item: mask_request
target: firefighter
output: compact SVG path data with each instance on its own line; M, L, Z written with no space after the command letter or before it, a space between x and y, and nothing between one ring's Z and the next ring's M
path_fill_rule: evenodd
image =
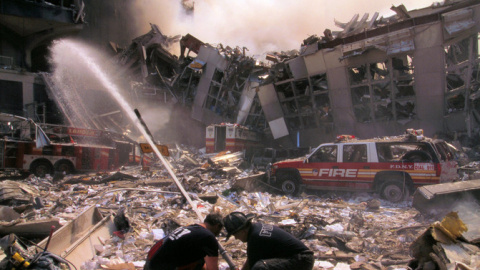
M262 269L279 270L293 269L298 270L312 270L314 263L313 252L306 247L302 242L289 233L276 226L258 223L252 223L253 214L246 215L240 212L232 212L224 218L223 222L227 233L227 239L232 235L237 239L247 243L247 259L244 264L242 270L258 270Z
M144 270L175 270L195 270L199 269L214 270L218 270L218 252L219 246L216 238L222 229L223 225L222 216L218 213L211 213L206 216L203 223L180 227L175 230L163 239L156 243L149 251L144 268Z

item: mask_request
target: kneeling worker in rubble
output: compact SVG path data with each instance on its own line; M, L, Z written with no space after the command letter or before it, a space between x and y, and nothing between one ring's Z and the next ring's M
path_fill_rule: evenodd
M262 269L277 270L312 270L314 263L314 259L313 252L306 247L301 241L289 233L276 226L258 223L252 223L251 219L255 215L246 215L240 212L232 212L224 218L223 222L227 233L227 239L232 235L237 239L247 243L247 259L243 266L242 270L258 270Z
M206 216L203 223L199 224L195 224L178 228L172 232L166 237L155 244L149 251L145 265L144 270L198 270L202 269L211 270L218 270L218 254L219 246L216 238L219 234L223 227L222 216L218 213L211 213Z

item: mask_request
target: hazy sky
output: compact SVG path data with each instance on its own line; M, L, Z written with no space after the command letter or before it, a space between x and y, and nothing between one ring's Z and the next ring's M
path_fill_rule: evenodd
M427 0L392 0L388 1L382 0L266 0L195 0L195 10L193 15L186 15L180 4L182 0L138 0L135 7L137 14L142 14L138 19L139 26L144 28L140 29L144 34L150 30L149 23L156 23L164 33L171 36L190 33L206 43L245 47L249 48L249 54L259 54L269 51L276 51L298 49L303 40L311 35L322 36L325 29L330 28L333 32L342 30L334 25L334 19L343 22L348 22L357 12L361 18L365 13L369 13L369 20L375 12L379 12L379 17L388 17L395 14L389 7L404 4L407 10L412 10L430 6L435 1Z

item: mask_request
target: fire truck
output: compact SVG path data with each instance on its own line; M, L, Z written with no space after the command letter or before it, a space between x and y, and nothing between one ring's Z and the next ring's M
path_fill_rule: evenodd
M7 172L29 172L39 176L44 176L48 174L52 174L56 171L65 173L110 170L116 169L123 165L132 164L138 164L140 149L134 141L121 134L99 130L36 123L30 119L13 115L0 113L0 170Z
M227 151L236 152L245 150L247 151L253 148L261 146L261 138L260 134L246 127L242 126L238 124L233 124L224 123L220 124L214 124L207 126L206 131L206 153L214 153L223 151Z

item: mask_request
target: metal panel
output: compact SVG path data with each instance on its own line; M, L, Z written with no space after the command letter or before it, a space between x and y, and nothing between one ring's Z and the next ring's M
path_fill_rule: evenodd
M460 9L462 10L451 11L453 12L446 13L442 15L445 29L449 35L452 35L468 29L474 26L475 22L473 19L473 9Z
M207 123L211 123L204 118L206 114L203 107L204 103L209 91L211 82L216 69L223 71L227 65L227 61L223 58L215 48L207 46L201 46L199 54L196 59L198 59L206 63L205 69L197 87L197 92L195 96L194 105L192 111L191 117L196 120Z
M239 113L238 111L236 123L242 124L242 126L245 122L247 118L256 94L256 91L258 86L258 82L254 82L248 81L250 82L247 82L242 92L239 103L238 107Z
M269 125L274 139L276 139L289 135L288 129L286 125L285 121L286 120L282 117L279 118L272 121L269 121Z
M307 75L307 71L304 58L302 57L297 57L293 59L286 62L289 66L291 71L294 78L294 79L298 79L305 78Z
M258 93L259 99L267 121L269 122L277 119L284 116L280 103L273 84L269 84L260 87Z
M325 61L323 55L323 51L317 51L316 53L308 56L305 56L305 63L307 70L307 72L309 76L327 72L326 71L326 66Z
M96 254L95 250L93 246L100 243L99 237L106 238L110 237L112 233L115 229L111 214L104 217L94 205L83 212L75 219L69 222L54 233L49 243L48 250L53 253L59 255L74 264L77 269L80 269L81 264L86 261L93 258ZM39 247L45 247L49 239L45 239L39 243Z

